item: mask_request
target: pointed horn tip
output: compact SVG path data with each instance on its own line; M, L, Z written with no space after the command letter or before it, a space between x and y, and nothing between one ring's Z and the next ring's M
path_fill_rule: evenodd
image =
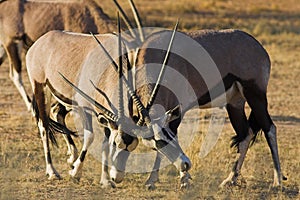
M64 81L69 82L70 82L59 70L58 73L64 80Z
M180 19L178 18L175 25L174 30L176 31L179 25L179 23Z

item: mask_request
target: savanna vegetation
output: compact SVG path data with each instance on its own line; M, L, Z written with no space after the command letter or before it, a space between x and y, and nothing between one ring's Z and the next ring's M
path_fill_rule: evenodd
M58 137L59 148L52 147L53 160L57 170L63 175L63 180L49 181L45 175L45 164L42 145L35 122L27 111L21 98L8 76L8 62L3 63L0 70L0 199L138 199L299 199L300 174L300 105L300 4L299 0L254 0L250 1L232 0L136 0L137 7L140 13L144 26L172 28L178 18L180 18L179 30L185 31L199 29L217 29L232 28L244 30L257 38L267 50L271 58L272 66L271 75L268 89L269 111L277 127L279 148L283 173L289 178L283 183L283 187L275 189L271 187L273 179L273 165L270 152L263 134L259 135L256 142L250 149L242 170L243 177L238 187L228 187L221 189L217 186L228 176L236 156L236 149L230 147L231 138L234 133L227 117L220 137L216 145L204 159L199 157L200 147L205 136L211 111L204 111L194 110L188 113L179 129L180 133L179 138L183 138L191 131L196 132L184 148L193 163L191 172L192 178L192 184L189 190L180 191L177 170L172 166L167 166L160 171L160 180L155 191L147 191L144 186L147 174L128 173L124 181L115 189L104 189L100 187L101 163L95 153L89 154L86 159L82 178L78 181L69 179L68 174L69 167L66 163L66 148L62 137ZM96 1L111 18L116 19L116 10L111 0ZM30 92L25 66L23 72L26 88ZM126 0L120 2L124 7L126 11L130 12L130 8ZM80 138L76 141L80 147ZM96 139L95 143L99 145L100 141Z

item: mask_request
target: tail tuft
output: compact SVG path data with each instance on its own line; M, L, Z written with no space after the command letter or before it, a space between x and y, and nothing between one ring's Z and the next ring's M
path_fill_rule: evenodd
M75 137L77 137L79 136L75 133L77 132L72 131L65 126L55 121L50 118L49 119L49 127L53 130L59 133L64 134L71 135Z
M39 113L37 104L34 94L32 97L32 103L31 101L32 105L32 112L34 113L32 113L36 120L37 123L39 119Z
M47 133L51 142L57 147L58 147L58 145L57 141L55 137L55 133L59 133L63 134L72 135L75 137L78 137L78 135L74 132L68 129L68 128L53 120L49 117L49 127L47 131ZM39 112L35 97L33 95L32 101L33 115L35 116L36 120L37 124L39 120Z
M246 137L241 137L237 135L235 137L234 135L231 139L232 141L230 147L233 148L237 148L238 150L239 143L243 141L245 138Z

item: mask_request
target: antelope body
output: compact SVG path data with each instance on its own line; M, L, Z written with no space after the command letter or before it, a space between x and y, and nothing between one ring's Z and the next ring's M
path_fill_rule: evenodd
M255 137L260 129L263 131L271 151L274 164L274 186L280 185L284 177L281 172L276 136L276 128L268 112L268 104L266 95L268 82L270 74L270 60L268 54L259 42L247 33L237 30L223 30L219 31L207 30L200 30L186 33L177 33L172 48L167 64L167 68L162 83L155 100L154 104L162 105L157 107L161 109L168 110L178 104L182 105L182 116L191 108L197 106L201 108L220 107L226 106L230 121L236 133L232 145L237 147L240 154L229 176L221 185L229 183L236 184L237 179L240 174L242 165L250 143ZM153 79L159 72L163 57L165 51L163 47L165 42L170 36L170 31L164 31L152 35L143 43L137 55L136 68L136 81L137 95L142 97L141 100L146 106L154 86ZM158 154L154 168L157 172L153 174L153 179L148 181L151 187L158 178L158 172L160 160L160 156ZM176 135L180 120L167 124ZM244 110L246 101L252 110L248 119L247 118ZM156 113L161 112L158 110L153 110L149 112Z
M21 75L21 60L18 49L18 43L22 42L24 47L27 49L42 35L51 30L65 30L77 32L87 33L91 32L96 33L106 33L115 31L116 26L111 22L109 18L95 2L91 0L74 2L53 2L49 3L21 0L0 1L0 43L5 50L9 60L10 70L10 77L13 81L27 106L29 111L31 106L30 100L23 85ZM5 53L0 53L0 64L2 63L5 57Z
M99 54L99 48L96 43L90 35L63 32L59 31L50 31L35 42L28 52L26 58L27 69L37 106L36 110L39 114L38 124L43 141L45 151L46 165L46 172L49 176L49 179L57 178L61 177L52 165L48 141L49 117L49 101L45 99L48 96L46 92L53 94L58 101L68 109L73 109L73 100L75 101L74 92L61 77L59 73L63 74L70 79L73 83L77 83L81 75L85 79L85 72L89 74L94 74L100 77L103 76L101 84L103 84L103 88L111 89L105 85L109 84L113 84L110 79L114 77L101 75L108 69L114 70L109 67L109 63L105 56ZM87 101L79 99L77 103L80 107L79 112L83 120L84 134L84 144L79 158L75 161L76 155L75 153L71 162L74 168L70 173L73 176L78 175L88 147L93 139L91 121L90 123L92 113L83 109L85 107L91 107ZM107 47L114 47L116 43L116 36L112 34L105 34L96 36L102 41L108 41ZM87 81L79 86L91 86L89 80L94 80L96 84L101 80L90 77L83 80ZM111 48L107 50L116 57L116 50ZM88 87L87 93L92 96L95 91ZM45 88L49 88L48 92Z

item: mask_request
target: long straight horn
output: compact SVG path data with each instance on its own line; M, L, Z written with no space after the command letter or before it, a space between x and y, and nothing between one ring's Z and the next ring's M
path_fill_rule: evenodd
M141 19L139 14L133 1L134 0L129 0L129 3L131 7L135 20L139 33L140 41L143 42L144 42L144 33L142 27Z
M131 86L128 82L128 80L123 76L122 75L122 80L124 83L130 96L133 100L133 101L137 107L137 108L140 114L141 112L142 117L145 118L145 122L150 122L150 120L148 112ZM115 70L118 71L118 65L116 64L111 56L102 44L98 39L93 33L91 33L94 38L102 49L108 58L109 58L113 65ZM128 61L128 57L126 53L125 56Z
M165 71L165 67L169 57L171 48L172 48L173 43L178 26L179 22L179 20L177 20L176 24L173 31L169 44L164 60L162 66L157 80L154 88L151 95L146 108L147 110L151 110L150 109L153 104L159 89L161 81L163 77Z
M118 54L119 58L118 67L118 103L118 117L122 124L122 121L124 117L124 113L123 90L123 84L122 79L123 75L122 68L122 60L123 56L122 51L121 37L121 33L120 22L119 14L118 12L117 17L118 23L117 21L118 29Z
M132 29L134 29L129 19L120 5L117 1L118 0L113 0L113 1L121 15L125 23L128 28L130 33L133 38L136 38L136 34L134 30Z
M77 92L89 102L95 106L100 110L101 110L102 114L111 120L115 122L119 121L118 120L118 116L117 116L113 113L107 109L99 103L94 99L81 90L71 82L62 74L59 72L58 72L66 83L67 83L72 87L73 87L76 92Z

